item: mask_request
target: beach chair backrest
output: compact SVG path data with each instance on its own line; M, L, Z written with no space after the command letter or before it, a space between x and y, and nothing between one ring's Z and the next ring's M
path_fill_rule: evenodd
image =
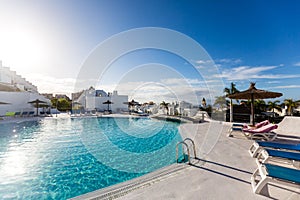
M21 112L17 112L16 111L15 116L20 116Z
M276 124L268 124L266 125L261 127L257 129L255 129L255 132L261 132L261 133L265 132L269 132L277 128L279 126Z
M243 129L243 131L251 133L268 133L277 128L278 126L275 124L270 124L266 125L257 129Z
M29 112L25 111L23 113L22 111L22 116L27 116L29 114L27 113Z
M270 124L269 120L265 120L265 121L260 122L255 125L256 128L259 128L264 126Z
M300 170L289 168L279 166L270 164L265 164L268 174L268 175L272 177L297 183L298 184L300 184Z
M276 150L269 149L265 149L269 155L270 156L284 158L292 160L300 161L300 151L299 153L286 151Z
M260 145L258 146L273 148L280 149L284 149L293 150L300 151L300 143L296 144L289 144L283 143L273 142L257 141L256 142Z

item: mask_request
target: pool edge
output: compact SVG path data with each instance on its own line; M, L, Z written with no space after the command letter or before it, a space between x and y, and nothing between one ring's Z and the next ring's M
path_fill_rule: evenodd
M164 167L155 171L136 178L105 188L97 190L84 194L71 198L69 199L72 200L77 200L88 199L92 200L105 199L114 199L123 196L132 191L138 189L149 186L154 183L168 177L169 176L173 174L177 173L183 169L187 168L190 165L184 164L180 164L174 163L174 164Z

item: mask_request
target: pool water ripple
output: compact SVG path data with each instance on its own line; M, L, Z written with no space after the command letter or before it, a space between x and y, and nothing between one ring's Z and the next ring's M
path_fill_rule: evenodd
M128 118L117 119L111 118L72 119L68 118L52 118L39 121L16 123L0 124L0 199L65 199L103 188L137 177L175 162L175 145L181 138L178 133L177 124L166 122L153 121L149 119L142 119L133 121ZM120 158L118 152L111 150L112 146L133 155L128 157ZM145 170L134 170L142 167ZM139 163L142 161L148 164ZM102 157L100 160L98 156Z

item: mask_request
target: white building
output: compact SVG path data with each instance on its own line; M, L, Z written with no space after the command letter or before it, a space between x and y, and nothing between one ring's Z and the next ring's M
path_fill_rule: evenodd
M34 111L35 113L33 114L36 114L36 107L35 109L34 104L28 103L29 102L38 99L42 101L46 102L46 104L50 105L50 101L41 95L35 92L12 92L0 91L0 101L6 104L1 104L0 107L0 116L4 116L6 113L11 112L25 112Z
M20 112L35 111L34 105L27 102L29 102L38 99L42 101L46 102L46 104L50 105L50 101L38 93L37 87L23 78L19 75L17 75L15 71L11 71L10 68L2 66L2 62L0 60L0 116L4 116L8 112Z
M183 101L179 102L178 104L178 102L174 103L174 102L168 105L168 114L171 115L179 115L191 117L196 115L199 110L199 108L198 107L194 107L191 103ZM165 110L164 113L165 115Z
M92 87L87 90L85 90L79 93L72 94L73 106L74 109L74 104L79 104L85 112L86 111L94 111L94 110L102 112L106 110L110 110L114 113L119 113L124 111L128 111L128 105L124 103L128 102L128 96L126 95L119 95L116 90L112 93L106 93L105 91L101 90L96 90ZM104 104L104 102L106 102L109 101L113 103L111 104Z
M142 105L140 108L144 113L153 114L157 114L159 110L159 108L160 106L152 102L151 104L147 103Z
M0 61L0 83L2 87L8 86L7 87L12 89L13 90L19 91L38 92L37 87L28 81L24 78L23 78L19 75L17 75L15 71L10 70L10 68L2 66L2 61Z

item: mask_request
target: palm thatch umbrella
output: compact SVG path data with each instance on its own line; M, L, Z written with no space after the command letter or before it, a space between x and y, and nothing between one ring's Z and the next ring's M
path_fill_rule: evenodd
M229 95L227 95L228 98L233 99L251 99L251 115L250 124L254 125L255 124L254 115L254 99L259 99L276 98L282 96L282 93L274 92L263 90L258 89L255 87L255 83L250 83L250 85L249 89Z
M39 104L44 104L47 102L43 101L42 101L38 99L36 99L36 100L28 102L28 103L35 104L36 110L36 114L38 117L38 112Z
M0 105L6 105L11 103L1 102L0 101Z
M128 105L128 110L130 111L133 109L131 109L133 106L140 105L139 102L134 101L134 99L132 99L132 100L128 102L125 102L123 103ZM130 109L129 110L129 108L130 108Z
M103 104L107 104L108 108L107 110L109 111L110 110L109 107L110 104L112 104L114 103L109 100L105 101L107 102L103 102Z

